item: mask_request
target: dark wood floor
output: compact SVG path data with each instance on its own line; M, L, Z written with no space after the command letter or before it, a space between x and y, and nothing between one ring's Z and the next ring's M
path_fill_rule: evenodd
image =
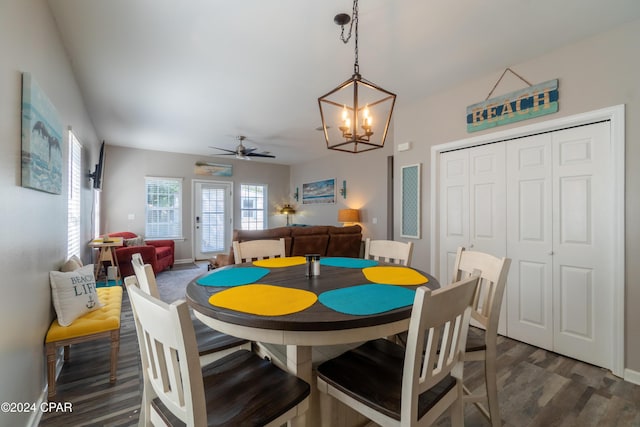
M500 338L498 369L501 414L505 427L550 426L618 426L623 427L640 426L640 387L621 380L605 370L564 357L506 338ZM109 384L109 346L107 341L81 344L72 347L70 360L63 368L58 380L57 401L73 403L73 413L48 413L43 416L40 426L137 426L141 393L141 376L138 346L128 297L125 292L123 303L121 342L118 366L118 379L116 385ZM471 404L465 408L465 426L487 426L488 424ZM467 383L473 388L480 383L482 371L479 363L466 368ZM438 426L448 426L450 421L445 417L438 422Z

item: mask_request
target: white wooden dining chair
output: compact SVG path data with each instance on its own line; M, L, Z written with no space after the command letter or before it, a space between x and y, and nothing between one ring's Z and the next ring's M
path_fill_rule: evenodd
M371 259L398 264L406 266L410 266L411 262L413 246L413 242L402 242L387 240L371 240L370 238L366 238L365 243L365 248L364 259Z
M474 403L478 409L491 423L494 427L502 425L499 410L497 386L497 335L500 312L508 275L511 259L507 258L499 258L486 253L475 251L468 251L461 247L457 251L454 267L453 281L455 282L475 274L480 274L478 290L473 306L471 323L481 328L471 328L466 345L465 361L484 361L485 380L484 391L473 393L465 386L465 402ZM488 411L480 402L486 399L488 403Z
M423 286L417 289L413 305L406 349L388 340L380 339L368 342L320 365L317 370L318 387L321 392L322 424L327 427L333 424L330 396L350 407L381 426L425 426L433 424L446 410L450 411L453 426L463 425L462 380L464 351L473 299L478 281L478 277L471 277L449 286L433 291Z
M209 327L192 315L192 320L195 331L201 365L203 366L240 349L252 350L252 343L248 340L231 336L220 332ZM146 293L160 300L160 296L154 272L151 265L143 263L143 259L139 253L132 256L132 265L135 275L125 278L125 284L136 284Z
M285 238L280 238L279 240L271 239L245 241L243 242L233 241L232 243L234 254L234 258L235 264L239 264L246 262L277 257L286 257Z
M310 391L309 384L247 350L239 350L202 368L200 367L195 336L187 303L183 300L168 304L147 294L136 286L129 285L127 288L133 311L142 363L144 385L139 425L152 425L176 418L188 426L256 425L278 426L304 413L308 407Z

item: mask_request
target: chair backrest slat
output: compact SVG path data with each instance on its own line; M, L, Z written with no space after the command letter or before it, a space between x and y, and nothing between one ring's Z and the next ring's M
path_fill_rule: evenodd
M234 260L236 264L257 260L286 256L285 241L283 237L278 240L269 239L261 240L253 240L241 242L233 241Z
M160 298L157 284L154 272L152 266L148 264L144 264L141 254L137 253L132 255L132 259L131 263L140 288L148 294L156 298Z
M140 347L144 378L146 399L159 398L166 407L187 425L206 425L206 408L203 383L199 360L195 334L186 302L182 300L167 304L147 294L136 286L127 286L133 310Z
M413 245L412 241L407 243L389 240L372 240L368 237L365 241L365 249L364 258L393 263L410 267L411 263Z
M472 304L479 277L473 276L434 291L422 286L416 290L408 334L403 373L401 419L417 419L418 403L418 396L438 383L450 374L461 379L464 348L465 347Z
M481 275L477 294L474 300L472 318L480 324L489 334L497 334L500 311L506 285L509 267L511 262L510 258L499 258L489 254L475 251L468 251L461 247L457 251L454 267L453 281L458 281L475 273Z

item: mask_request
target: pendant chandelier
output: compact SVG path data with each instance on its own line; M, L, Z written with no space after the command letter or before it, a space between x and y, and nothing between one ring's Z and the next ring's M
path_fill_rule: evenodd
M352 17L343 13L335 16L334 22L342 27L341 40L348 44L355 26L355 51L354 72L351 78L318 99L319 104L323 130L328 149L354 153L359 153L383 147L388 131L395 102L396 95L363 78L359 72L358 53L358 0L354 0L353 6ZM344 33L345 26L351 22L347 37Z

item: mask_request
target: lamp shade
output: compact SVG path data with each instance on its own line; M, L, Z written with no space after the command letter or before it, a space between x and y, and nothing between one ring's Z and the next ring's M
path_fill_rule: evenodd
M359 222L360 220L359 210L357 209L340 209L338 212L338 222L346 223L349 222Z
M285 204L280 211L281 214L287 214L287 215L291 214L295 214L296 212L294 208L288 204Z

